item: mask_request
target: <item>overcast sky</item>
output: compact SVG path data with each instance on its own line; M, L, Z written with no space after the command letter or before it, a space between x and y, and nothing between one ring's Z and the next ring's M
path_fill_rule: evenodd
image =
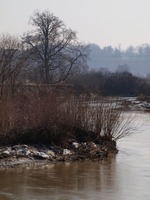
M150 44L150 0L0 0L0 33L9 33L13 34L20 35L24 32L30 29L28 22L29 18L33 13L33 11L37 9L41 11L48 9L63 21L70 28L77 31L79 40L83 42L97 43L100 47L111 45L114 47L121 45L121 48L125 49L127 46L131 45L135 46L140 45L146 43Z

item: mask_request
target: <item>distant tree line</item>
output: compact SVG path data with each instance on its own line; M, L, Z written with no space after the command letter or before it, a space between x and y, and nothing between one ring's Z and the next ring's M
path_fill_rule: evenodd
M142 94L145 95L150 95L150 82L148 78L143 78L135 76L131 73L127 71L122 71L110 72L106 70L101 70L103 71L91 71L87 73L81 75L76 79L72 80L75 87L75 89L78 95L83 94L95 94L105 96L137 96Z
M88 63L90 67L90 69L95 69L99 70L101 68L107 68L108 70L113 72L116 71L119 65L123 65L127 64L128 65L128 69L132 74L140 76L145 76L150 73L150 45L148 44L146 44L140 45L136 47L130 46L127 48L123 50L119 47L113 48L112 46L100 47L98 45L94 44L90 44L90 51L91 49L89 56Z

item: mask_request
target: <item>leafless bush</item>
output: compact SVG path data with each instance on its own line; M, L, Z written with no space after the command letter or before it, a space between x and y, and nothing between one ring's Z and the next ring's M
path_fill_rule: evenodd
M10 96L4 97L0 99L0 142L1 144L9 142L15 143L36 142L50 143L55 142L63 142L68 139L70 140L85 141L93 141L98 142L104 137L110 140L115 140L119 139L129 133L130 129L129 122L131 122L130 118L126 123L122 117L121 111L117 109L117 105L113 103L97 102L94 106L91 104L91 100L82 98L83 99L78 99L66 97L60 97L56 92L50 92L46 95L42 95L38 92L33 94L32 92L23 94L18 94L15 96Z
M115 140L115 141L131 133L134 129L134 127L132 127L133 119L132 114L130 114L127 118L124 114L119 108L118 110L118 104L116 101L115 104L112 100L108 103L109 102L105 103L103 102L98 105L98 108L96 108L96 119L94 119L95 124L93 126L95 130L95 132L101 136L105 136L111 139L111 140Z
M102 137L106 137L111 140L115 140L115 141L131 133L132 129L131 125L133 121L132 115L131 117L125 118L120 109L118 109L118 103L111 100L111 101L107 102L103 99L99 100L93 105L91 103L91 99L85 99L81 98L83 99L74 99L68 100L63 108L60 113L63 114L63 117L59 117L61 121L62 119L64 124L68 124L73 131L74 127L79 133L79 134L81 138L84 133L84 140L86 137L90 140L99 141Z

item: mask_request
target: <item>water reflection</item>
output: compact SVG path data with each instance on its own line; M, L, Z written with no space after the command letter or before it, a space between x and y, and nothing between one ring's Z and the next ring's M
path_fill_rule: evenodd
M50 199L55 200L75 200L79 199L94 200L150 200L150 193L149 189L150 185L150 136L149 132L150 128L150 114L148 113L140 114L142 113L136 113L136 119L135 123L139 124L142 118L143 128L139 130L129 137L123 139L117 144L120 150L118 155L111 158L105 161L99 162L86 161L84 162L62 163L53 164L45 166L32 168L23 168L4 170L0 170L0 200L10 199L19 200L26 200L30 199L35 200L46 200Z
M7 196L8 198L23 199L77 199L82 198L80 199L89 198L90 193L98 193L105 188L108 192L116 189L117 187L117 182L114 177L116 172L115 168L116 166L115 161L115 157L102 162L103 163L87 161L83 162L65 163L60 163L53 165L46 166L39 168L26 169L22 168L18 169L11 169L0 172L1 181L0 186L0 196L3 197Z

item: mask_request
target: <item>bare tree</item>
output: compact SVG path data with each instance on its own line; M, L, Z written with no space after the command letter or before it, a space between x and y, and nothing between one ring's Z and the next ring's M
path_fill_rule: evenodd
M67 78L69 74L71 74L74 68L75 72L75 67L78 68L84 60L86 55L86 50L85 46L78 44L76 37L76 33L70 29L67 29L63 22L58 18L48 11L47 10L41 13L39 11L35 11L33 15L30 19L30 24L36 28L33 31L29 32L23 37L23 41L27 49L30 53L30 57L35 70L39 72L42 83L47 83L58 82Z
M19 76L21 72L21 70L25 65L25 61L27 60L27 56L23 50L21 43L18 38L8 35L2 35L0 38L0 80L1 92L0 90L1 95L2 95L4 91L4 87L8 89L13 93L15 89L15 85L19 82Z

